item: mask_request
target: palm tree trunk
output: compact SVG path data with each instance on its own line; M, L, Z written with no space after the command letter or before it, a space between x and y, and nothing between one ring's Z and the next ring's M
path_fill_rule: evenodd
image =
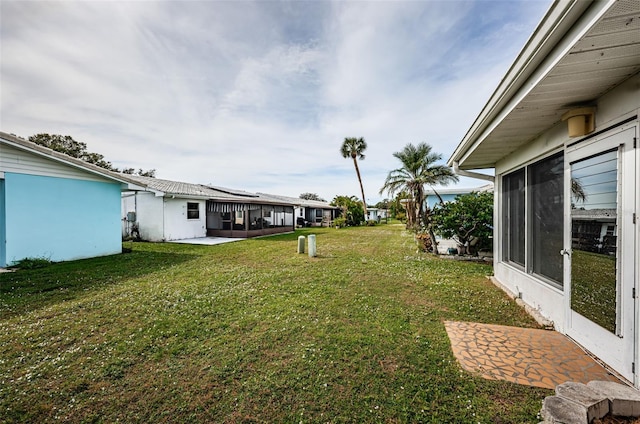
M365 196L363 186L359 169L356 157L352 157L353 159L355 168L360 186L362 197L364 211L365 219L366 221L367 212L367 208Z
M431 222L430 214L430 210L428 206L424 204L426 200L422 188L419 188L416 193L416 197L418 198L420 203L419 216L420 222L425 226L427 230L432 243L432 253L438 254L438 244L436 240L435 236Z

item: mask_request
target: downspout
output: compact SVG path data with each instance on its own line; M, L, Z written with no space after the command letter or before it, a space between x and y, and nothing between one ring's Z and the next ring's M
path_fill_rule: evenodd
M463 170L459 168L459 161L453 161L453 170L455 174L462 176L489 181L493 183L495 182L495 177L493 176L475 172Z

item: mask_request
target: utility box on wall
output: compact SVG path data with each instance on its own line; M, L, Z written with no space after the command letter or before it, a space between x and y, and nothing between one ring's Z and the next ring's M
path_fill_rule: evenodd
M132 211L128 212L127 213L127 221L131 222L135 222L136 220L136 212Z

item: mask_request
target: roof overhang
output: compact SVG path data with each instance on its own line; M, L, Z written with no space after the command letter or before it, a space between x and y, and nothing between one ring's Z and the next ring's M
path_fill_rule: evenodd
M0 132L0 139L7 145L20 150L25 151L37 156L44 157L72 168L78 169L91 174L116 182L121 183L122 190L142 190L143 187L119 177L118 174L84 161L36 144L13 135L2 132Z
M460 169L478 169L493 168L497 162L560 122L563 114L577 105L590 105L603 95L640 71L640 3L636 0L604 0L600 1L572 0L563 0L554 2L448 161L449 167L457 163Z

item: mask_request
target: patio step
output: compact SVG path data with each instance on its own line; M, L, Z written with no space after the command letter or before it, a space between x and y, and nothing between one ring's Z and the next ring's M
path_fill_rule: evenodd
M581 383L567 382L556 387L556 395L545 398L541 412L545 424L589 424L595 419L600 419L610 413L614 416L627 417L640 417L640 392L622 384L606 381L591 381L586 385Z

